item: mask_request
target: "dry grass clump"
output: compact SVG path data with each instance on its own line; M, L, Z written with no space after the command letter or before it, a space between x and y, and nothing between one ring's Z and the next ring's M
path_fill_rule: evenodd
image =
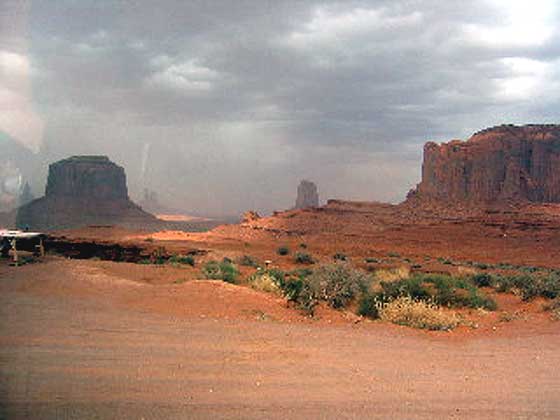
M250 284L253 289L267 293L282 294L282 290L278 284L277 279L267 272L262 272L264 273L259 273L253 276L249 279Z
M478 273L476 269L471 267L459 266L457 268L457 272L459 276L472 276L477 274Z
M548 303L544 305L543 309L546 311L550 311L552 320L556 321L560 321L560 300L559 296Z
M379 269L375 271L375 276L376 280L386 282L391 282L410 278L410 268L407 266L400 266L395 268L383 269Z
M386 303L380 305L379 310L379 316L381 320L388 321L399 325L403 325L421 329L438 330L450 330L456 327L459 323L459 319L455 313L443 310L438 306L430 302L415 300L407 296L403 296Z

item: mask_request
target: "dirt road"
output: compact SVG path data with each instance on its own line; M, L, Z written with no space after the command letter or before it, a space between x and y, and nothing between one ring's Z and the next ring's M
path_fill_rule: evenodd
M0 269L0 419L143 419L228 418L387 418L408 419L427 418L560 418L559 333L485 336L464 340L424 334L386 325L298 321L282 304L249 290L242 313L216 312L218 308L237 304L233 295L203 285L159 286L142 284L104 273L80 262L52 262L42 266ZM196 310L180 310L189 304L189 295L206 296L204 290L212 294L214 309L193 304ZM258 308L250 312L251 298ZM149 305L154 298L158 305Z

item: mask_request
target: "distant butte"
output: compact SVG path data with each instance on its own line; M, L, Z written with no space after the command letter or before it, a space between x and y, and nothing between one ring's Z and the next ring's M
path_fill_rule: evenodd
M25 228L45 230L80 227L90 225L118 225L132 227L143 227L157 222L156 218L143 210L129 199L124 169L111 161L105 156L76 156L50 164L45 196L30 202L19 209L16 223L19 228Z
M297 191L297 195L295 207L297 209L301 209L319 206L319 198L316 184L310 181L306 180L302 180L299 185Z
M455 140L440 144L429 142L424 145L424 158L422 168L422 180L408 195L408 202L423 203L427 202L451 204L456 203L489 204L533 202L538 203L560 203L560 125L527 125L523 126L503 125L479 131L466 141Z

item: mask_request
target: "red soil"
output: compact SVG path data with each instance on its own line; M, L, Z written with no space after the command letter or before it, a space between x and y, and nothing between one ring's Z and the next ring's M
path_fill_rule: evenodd
M63 233L69 239L85 238L139 245L148 248L164 247L170 252L179 253L197 249L208 252L197 256L197 267L155 266L49 257L43 262L15 268L0 263L0 401L0 417L27 418L30 411L40 418L56 418L73 412L77 418L359 418L560 418L558 375L560 327L542 308L543 301L522 302L517 296L486 291L498 301L498 312L460 311L467 324L451 332L429 332L360 319L353 314L321 307L314 318L306 317L277 296L254 291L248 287L201 279L200 266L205 260L248 255L284 269L299 267L293 260L294 251L307 251L320 261L331 261L335 252L345 253L353 264L367 268L364 257L376 257L385 260L381 266L421 265L424 271L452 271L473 269L443 264L436 257L450 258L456 261L501 262L558 268L560 216L557 206L495 212L452 213L444 209L425 210L378 204L334 202L322 209L293 211L239 225L223 226L206 233L162 232L146 233L112 229L88 229ZM290 256L279 256L276 251L281 244L291 248ZM244 278L255 269L241 267Z

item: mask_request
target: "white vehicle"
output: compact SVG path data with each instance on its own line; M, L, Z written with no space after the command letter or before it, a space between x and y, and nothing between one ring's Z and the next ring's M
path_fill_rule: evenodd
M38 232L29 232L18 230L12 230L0 229L0 253L2 257L8 257L11 249L13 252L13 261L17 266L19 258L18 251L18 240L21 244L23 242L26 250L32 249L37 254L44 257L44 245L43 241L46 236L44 233Z

